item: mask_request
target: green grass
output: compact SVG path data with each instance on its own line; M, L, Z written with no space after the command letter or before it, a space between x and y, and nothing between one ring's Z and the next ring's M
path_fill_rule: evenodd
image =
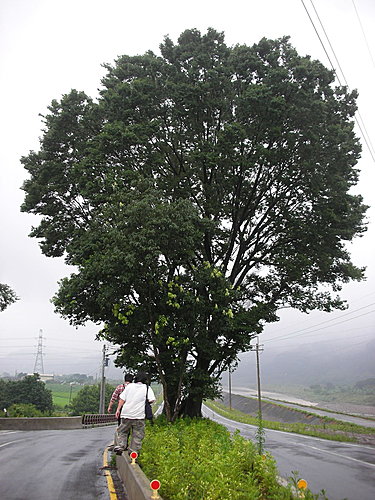
M69 404L70 395L71 393L71 400L78 393L82 386L76 385L71 386L68 384L47 384L46 388L52 391L53 405L61 409L65 407L65 406ZM72 390L69 388L72 387Z
M322 417L323 423L318 425L298 423L282 423L263 420L263 427L270 429L312 436L330 440L349 442L358 442L358 435L362 435L375 434L375 429L336 420L325 417ZM204 403L210 408L226 418L239 422L257 426L258 424L258 419L240 411L229 408L222 403L210 401Z

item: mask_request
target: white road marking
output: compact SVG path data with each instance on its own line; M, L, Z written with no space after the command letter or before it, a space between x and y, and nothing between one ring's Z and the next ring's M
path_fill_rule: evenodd
M16 441L12 441L10 442L4 443L0 445L0 448L13 443L18 442Z
M373 463L364 461L357 459L338 453L322 449L309 445L305 445L305 446L322 452L325 453L337 456L341 458L342 458L360 463L368 466L375 467L375 464Z
M357 462L367 466L375 467L375 463L368 462L350 457L346 455L339 453L320 448L314 446L299 442L298 441L299 438L306 439L311 439L322 442L327 443L327 440L313 436L302 435L298 434L298 439L297 434L289 433L288 432L264 428L266 435L270 433L276 433L289 435L289 436L294 438L293 440L293 444L299 446L308 447L319 451L325 453L337 456L341 458ZM340 444L340 446L350 448L366 448L366 445L355 444L351 443L341 442L332 441L332 443ZM231 426L236 427L236 422L229 419L218 414L211 409L207 410L207 407L205 407L206 415L209 416L209 411L211 411L213 415L217 416L229 422ZM237 424L245 426L252 428L257 427L248 424L237 422Z

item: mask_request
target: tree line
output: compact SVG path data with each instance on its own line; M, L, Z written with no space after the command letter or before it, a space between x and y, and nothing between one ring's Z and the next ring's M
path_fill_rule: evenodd
M0 379L0 415L12 417L30 417L55 416L56 412L60 414L63 413L73 416L88 414L97 414L99 405L100 395L100 384L92 385L84 385L72 399L64 408L56 407L53 403L53 394L48 385L41 381L38 373L30 376L25 376L19 380L10 380ZM105 407L107 407L115 387L110 384L106 384L105 389Z
M46 388L45 384L40 379L38 374L26 376L20 380L8 380L0 379L0 408L3 416L34 416L51 415L53 411L53 407L52 392Z

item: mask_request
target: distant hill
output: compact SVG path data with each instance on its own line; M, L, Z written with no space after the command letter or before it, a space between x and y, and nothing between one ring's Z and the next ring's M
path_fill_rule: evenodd
M375 377L375 339L356 346L329 344L310 344L303 347L296 347L288 351L278 352L272 352L272 347L266 344L265 349L260 355L260 366L262 385L308 385L318 384L353 385L360 380ZM256 386L256 355L254 351L241 355L241 362L232 376L233 384L239 386Z

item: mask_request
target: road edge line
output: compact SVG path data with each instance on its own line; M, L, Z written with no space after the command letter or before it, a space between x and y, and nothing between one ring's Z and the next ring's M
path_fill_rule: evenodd
M115 487L111 473L109 469L108 468L108 447L106 447L103 454L103 467L105 471L104 474L106 476L108 489L110 500L117 500L117 495Z

